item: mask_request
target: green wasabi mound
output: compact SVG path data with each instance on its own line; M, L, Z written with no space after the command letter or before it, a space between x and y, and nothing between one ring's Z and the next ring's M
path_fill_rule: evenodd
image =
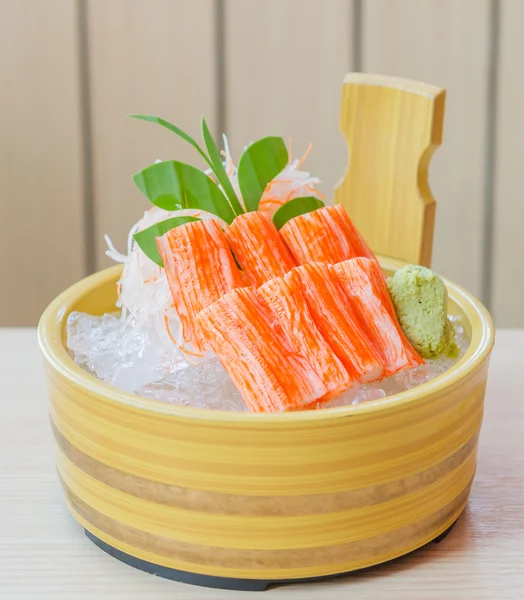
M430 359L445 355L452 357L458 356L459 349L456 343L454 326L448 318L448 297L445 285L441 278L428 268L414 265L408 265L395 273L388 281L388 285L399 321L404 332L414 347L423 358Z

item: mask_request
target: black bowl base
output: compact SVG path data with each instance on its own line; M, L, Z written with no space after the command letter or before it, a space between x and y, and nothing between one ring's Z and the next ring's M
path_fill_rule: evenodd
M108 554L130 566L148 573L164 578L184 583L211 588L241 591L263 591L272 585L290 583L298 583L324 580L351 574L355 574L376 567L371 567L333 575L300 579L278 580L260 580L228 578L198 574L182 571L158 565L136 558L113 547L98 538L85 529L86 537ZM455 525L456 520L449 528L429 543L439 543L448 535Z

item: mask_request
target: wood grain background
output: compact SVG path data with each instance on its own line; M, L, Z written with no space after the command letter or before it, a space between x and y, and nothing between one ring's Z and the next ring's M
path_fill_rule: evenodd
M524 203L520 197L520 142L524 125L521 106L524 89L519 72L524 43L521 27L524 17L522 0L195 0L0 0L0 316L0 325L34 325L46 304L62 289L89 272L109 265L102 234L108 233L119 248L124 249L127 231L148 205L132 184L131 175L159 157L195 161L195 151L171 134L152 125L126 119L127 114L143 112L165 117L197 135L200 115L205 114L215 133L227 132L236 158L246 143L266 134L292 137L294 153L301 154L311 140L314 144L306 168L322 179L321 189L329 195L343 172L347 154L338 126L340 87L345 72L357 70L414 78L448 89L444 142L431 164L431 183L438 205L433 267L479 295L493 311L497 326L524 326L524 237L520 232L524 219Z

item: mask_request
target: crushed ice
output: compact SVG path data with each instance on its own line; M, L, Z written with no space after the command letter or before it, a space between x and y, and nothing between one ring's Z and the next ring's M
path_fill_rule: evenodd
M146 323L137 328L117 315L106 314L99 317L73 311L67 320L67 341L70 354L76 363L85 370L105 382L124 391L133 392L144 397L180 405L231 411L249 411L239 393L224 369L216 358L194 364L186 361L174 347L166 345L155 326ZM356 404L385 397L417 386L445 372L459 360L442 357L410 370L402 371L387 379L353 388L327 403L322 404L322 408ZM460 323L454 320L461 357L464 353L469 342Z

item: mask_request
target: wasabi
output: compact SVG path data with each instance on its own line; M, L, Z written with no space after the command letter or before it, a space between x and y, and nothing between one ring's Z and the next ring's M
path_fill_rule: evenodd
M445 355L452 357L458 356L459 349L456 343L454 326L448 318L448 297L445 285L441 278L428 268L415 265L408 265L395 273L388 281L388 285L400 324L408 339L423 358L430 359Z

